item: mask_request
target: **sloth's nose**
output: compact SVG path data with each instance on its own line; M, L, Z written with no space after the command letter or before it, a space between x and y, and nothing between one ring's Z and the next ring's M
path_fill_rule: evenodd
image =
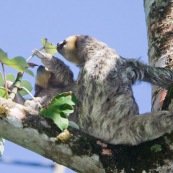
M66 41L64 41L57 44L57 50L59 53L60 49L61 51L63 47L66 43Z

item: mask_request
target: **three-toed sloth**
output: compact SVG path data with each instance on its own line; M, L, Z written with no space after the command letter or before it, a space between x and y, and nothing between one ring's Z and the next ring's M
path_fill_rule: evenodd
M122 58L114 50L103 43L89 36L81 35L75 35L77 36L72 36L57 44L57 50L67 60L76 64L80 68L80 72L76 81L73 80L73 73L65 63L55 57L45 53L35 50L34 54L41 58L42 62L49 72L42 68L42 70L38 70L36 85L37 91L35 96L44 97L44 103L48 102L52 97L61 92L72 90L79 101L76 107L75 116L80 129L85 132L112 144L126 144L135 145L145 141L152 140L172 131L173 129L173 111L171 105L169 111L160 111L152 113L147 113L141 116L139 115L138 108L133 95L132 86L136 81L145 81L164 88L168 88L173 82L173 72L170 70L165 68L153 67L146 65L136 60ZM49 73L46 80L40 80L45 73Z

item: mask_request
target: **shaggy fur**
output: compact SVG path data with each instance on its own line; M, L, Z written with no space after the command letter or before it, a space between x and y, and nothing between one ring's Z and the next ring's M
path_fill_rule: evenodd
M68 38L57 45L57 51L65 57L68 60L80 67L80 72L76 84L70 77L72 73L68 67L58 59L56 59L50 68L48 65L53 60L45 58L49 55L43 54L41 58L44 65L50 70L57 80L61 79L62 83L66 83L69 87L64 90L71 88L74 92L79 101L79 102L76 108L77 122L81 130L89 134L104 140L112 144L126 144L135 145L145 141L152 140L172 131L173 129L173 117L172 110L168 111L161 111L153 113L150 113L140 116L138 111L138 107L135 101L132 90L132 85L137 81L146 81L164 88L169 87L173 82L173 73L168 69L148 66L138 61L125 59L121 57L112 49L105 44L89 36L77 35ZM35 54L40 57L40 52L35 50ZM68 85L69 78L71 82Z
M40 100L39 100L42 105L47 105L50 101L52 99L58 94L64 92L68 91L73 90L74 83L75 83L73 79L73 74L71 70L60 60L54 57L49 54L43 54L42 52L35 50L34 52L42 61L42 63L46 66L39 66L37 70L36 80L35 87L35 97L40 97Z

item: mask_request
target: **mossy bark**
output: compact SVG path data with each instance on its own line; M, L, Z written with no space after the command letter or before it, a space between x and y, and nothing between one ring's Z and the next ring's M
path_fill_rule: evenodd
M148 52L150 65L168 68L173 68L173 1L171 0L144 0L144 4L146 17L146 21L148 32L148 45L149 47ZM155 111L160 110L163 104L163 101L166 95L166 90L163 89L159 87L153 86L153 93L152 98L153 102L152 107L153 111Z
M27 109L21 105L15 103L9 100L4 99L0 97L0 136L19 145L31 150L37 153L58 163L68 167L78 172L85 173L97 173L95 172L104 173L135 173L154 172L165 173L169 170L173 172L172 163L173 165L173 134L166 135L158 139L135 146L119 145L111 145L101 140L88 135L78 130L71 128L67 129L71 132L71 137L65 142L60 140L57 142L53 141L54 138L61 133L57 126L53 123L51 119L46 119L38 115L34 115L33 111Z

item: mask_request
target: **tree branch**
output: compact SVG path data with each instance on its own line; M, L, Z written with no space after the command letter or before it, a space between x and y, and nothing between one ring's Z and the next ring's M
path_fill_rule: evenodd
M49 119L44 118L38 115L34 115L35 112L23 106L6 99L0 98L0 136L19 145L29 149L43 156L68 167L79 172L92 173L98 172L101 173L106 173L104 172L113 173L120 172L123 170L127 173L134 172L138 173L144 171L149 172L158 170L164 172L166 172L171 169L171 165L173 164L173 159L172 142L173 140L172 135L165 135L165 136L150 142L135 146L111 145L106 143L101 140L88 135L80 131L75 129L69 128L71 135L70 139L65 143L61 141L56 142L52 142L52 137L56 137L60 132L60 131L53 122Z

